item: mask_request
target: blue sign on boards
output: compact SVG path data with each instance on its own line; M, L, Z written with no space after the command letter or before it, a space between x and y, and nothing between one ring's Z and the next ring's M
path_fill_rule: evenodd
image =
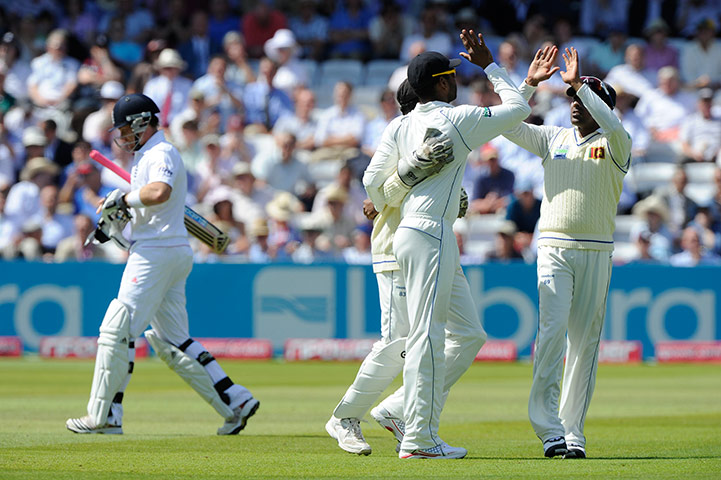
M186 288L191 334L198 337L253 337L270 339L279 354L286 338L374 338L380 331L377 283L370 267L332 264L307 265L281 264L259 265L197 264L189 277ZM721 324L718 303L721 298L721 268L707 267L684 269L651 265L628 265L614 268L609 296L603 338L611 340L640 340L645 358L653 357L654 342L672 340L721 340ZM76 263L56 264L4 262L0 264L0 335L19 335L28 351L36 351L41 337L47 335L96 336L107 305L117 293L123 266L101 263ZM529 356L537 325L537 297L535 265L515 264L489 264L464 268L485 328L491 338L515 341L522 356Z

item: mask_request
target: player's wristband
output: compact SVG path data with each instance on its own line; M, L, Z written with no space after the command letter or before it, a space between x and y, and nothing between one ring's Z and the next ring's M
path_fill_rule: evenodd
M147 205L143 204L140 198L140 189L134 190L125 195L125 200L128 206L136 208L141 208Z

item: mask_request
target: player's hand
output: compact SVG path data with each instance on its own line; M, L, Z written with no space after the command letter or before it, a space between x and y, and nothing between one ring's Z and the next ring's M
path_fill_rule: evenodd
M578 91L582 84L580 79L578 53L574 47L564 49L566 50L562 55L567 70L560 72L563 81Z
M557 47L555 46L548 46L538 50L528 70L526 81L527 85L536 87L539 83L548 79L555 73L560 70L560 67L556 65L556 61L558 53Z
M460 56L472 63L485 69L489 64L493 62L493 57L491 52L485 43L482 34L478 33L477 37L473 30L469 30L463 29L460 34L461 41L468 52L459 52Z
M370 199L366 198L363 202L363 213L365 217L372 221L378 214L378 212L375 208L374 205Z

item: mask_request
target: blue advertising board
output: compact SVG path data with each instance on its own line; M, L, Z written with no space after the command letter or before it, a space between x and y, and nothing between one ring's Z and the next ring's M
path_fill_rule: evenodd
M197 264L187 282L188 309L192 335L199 337L226 337L263 338L271 340L277 353L281 352L286 338L374 338L380 331L377 283L370 267L332 264L305 265L283 264L257 265ZM721 267L701 267L687 269L650 265L628 265L614 268L608 300L604 340L641 340L645 358L653 357L654 342L674 340L721 340L721 324L718 303L721 298ZM19 335L27 351L36 351L41 337L49 335L95 336L107 306L117 293L123 266L101 263L76 263L52 264L17 262L0 262L0 335ZM484 326L491 339L514 340L521 356L529 356L537 325L537 298L535 266L522 264L488 264L464 268Z

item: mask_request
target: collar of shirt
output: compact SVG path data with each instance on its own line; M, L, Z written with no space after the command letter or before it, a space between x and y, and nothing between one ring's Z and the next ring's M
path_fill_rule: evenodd
M137 151L135 153L135 158L138 159L151 148L164 141L165 141L164 133L159 130L149 138L147 142Z
M418 110L420 112L426 112L438 108L443 107L447 107L452 108L453 106L448 103L436 100L424 103L419 103L414 110Z

